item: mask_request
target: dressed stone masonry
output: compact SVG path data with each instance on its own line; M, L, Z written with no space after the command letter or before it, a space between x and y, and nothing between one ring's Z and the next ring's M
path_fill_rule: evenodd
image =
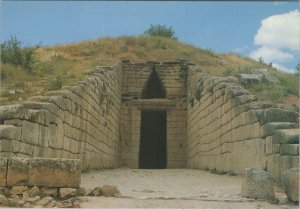
M29 101L19 104L0 107L0 115L3 125L0 125L0 157L32 157L80 159L82 170L98 168L110 168L118 166L120 155L118 140L119 140L119 123L121 99L120 93L121 89L121 65L115 65L111 67L97 68L92 70L84 81L79 81L75 86L64 86L60 91L49 91L43 96L38 96L34 97Z
M182 167L208 169L243 174L245 168L253 168L267 170L277 182L281 184L281 176L288 168L299 168L299 148L298 113L277 108L273 104L266 102L259 102L255 96L236 83L236 79L215 77L202 74L198 66L182 61L133 63L126 59L115 65L107 67L97 67L87 72L87 77L72 86L64 86L60 91L48 91L42 96L36 96L25 102L18 104L0 107L0 185L21 184L27 180L28 169L37 168L44 163L37 161L35 165L30 159L36 158L77 159L81 161L81 170L117 167L121 165L139 169L148 159L141 161L143 148L142 137L149 135L149 124L145 118L157 116L165 129L160 130L163 136L153 136L167 140L160 146L165 146L160 160L166 162L158 165L167 168L178 168ZM31 166L25 166L16 173L12 174L17 163ZM149 89L153 89L159 96L149 94ZM42 183L45 179L35 176ZM29 172L28 183L33 176Z
M299 144L298 113L282 109L276 108L272 103L257 101L256 97L242 87L236 84L234 80L203 75L199 70L189 71L188 84L188 96L193 99L187 109L187 139L188 167L194 168L211 169L215 169L219 171L231 172L239 174L243 174L245 168L255 168L268 171L279 184L283 172L289 168L299 167Z

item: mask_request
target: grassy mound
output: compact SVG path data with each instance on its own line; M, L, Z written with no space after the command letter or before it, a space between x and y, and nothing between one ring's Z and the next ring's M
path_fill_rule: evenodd
M227 53L222 54L218 54L211 50L198 48L192 45L185 44L179 41L162 37L140 36L136 37L128 36L123 36L116 38L101 38L101 39L48 47L38 47L35 51L35 61L32 70L29 72L25 71L22 67L9 64L1 64L1 105L13 103L27 99L31 96L41 94L48 90L55 90L60 89L62 85L66 85L71 84L83 77L83 71L97 65L107 65L118 62L122 58L127 58L134 62L140 62L150 60L155 60L159 61L177 59L184 59L201 66L202 71L208 74L218 76L236 76L240 73L245 72L251 72L251 70L259 68L267 68L270 73L279 79L279 83L273 84L266 84L252 85L247 87L251 92L257 95L259 99L279 103L285 103L293 105L298 105L299 83L297 75L280 72L268 65L256 61L249 58Z

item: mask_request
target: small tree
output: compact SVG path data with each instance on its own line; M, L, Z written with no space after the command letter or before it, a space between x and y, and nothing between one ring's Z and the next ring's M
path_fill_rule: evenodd
M263 57L259 57L258 59L259 63L264 63L264 61Z
M1 44L1 62L4 63L9 63L16 66L18 65L21 66L22 64L22 57L21 46L21 42L16 39L18 38L11 36L11 38L9 41L5 41L5 42Z
M161 24L156 25L152 25L152 23L149 28L144 32L145 35L154 36L156 36L168 38L172 39L177 40L177 37L175 37L175 33L171 26L169 28L164 25L159 25Z
M1 62L4 63L8 63L13 65L22 67L25 71L30 72L32 71L34 63L36 62L35 55L35 48L29 47L25 47L23 48L21 47L22 43L15 38L17 37L11 36L11 39L2 43L1 44Z

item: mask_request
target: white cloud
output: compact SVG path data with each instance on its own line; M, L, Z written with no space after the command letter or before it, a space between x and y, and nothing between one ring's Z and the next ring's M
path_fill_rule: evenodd
M284 62L292 60L294 57L293 55L287 52L284 52L279 49L266 47L267 46L263 46L251 52L249 56L252 58L257 59L261 57L263 58L266 63L277 61L275 62Z
M295 10L287 13L282 14L278 15L274 15L266 18L261 21L261 26L257 32L254 40L255 44L269 47L276 48L295 50L300 50L300 40L299 36L300 32L300 14L299 10Z
M293 70L283 66L289 62L295 62L295 53L299 52L300 48L300 14L299 10L295 10L283 14L275 15L266 18L261 21L261 25L256 34L254 38L254 44L259 46L258 48L252 51L249 55L252 58L257 59L262 57L266 63L272 62L274 67L280 70L287 72L291 72Z
M283 71L289 73L294 73L295 71L295 69L288 68L284 66L277 63L273 63L272 66L277 69L281 71Z

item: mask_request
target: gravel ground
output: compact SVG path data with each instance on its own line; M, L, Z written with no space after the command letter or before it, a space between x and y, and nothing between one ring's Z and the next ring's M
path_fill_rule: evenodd
M94 171L82 174L81 186L88 189L107 184L117 186L121 193L121 197L115 198L93 197L88 197L86 202L81 203L81 207L113 208L111 207L126 208L147 208L151 207L172 208L226 208L238 209L247 208L261 209L266 208L274 209L276 208L285 209L289 208L294 209L298 208L297 205L288 202L283 192L277 189L276 196L280 198L280 203L276 205L272 205L265 201L259 201L252 199L244 198L240 196L242 176L233 176L212 174L206 171L186 169L163 169L159 170L151 169L136 169L120 168L118 169Z

